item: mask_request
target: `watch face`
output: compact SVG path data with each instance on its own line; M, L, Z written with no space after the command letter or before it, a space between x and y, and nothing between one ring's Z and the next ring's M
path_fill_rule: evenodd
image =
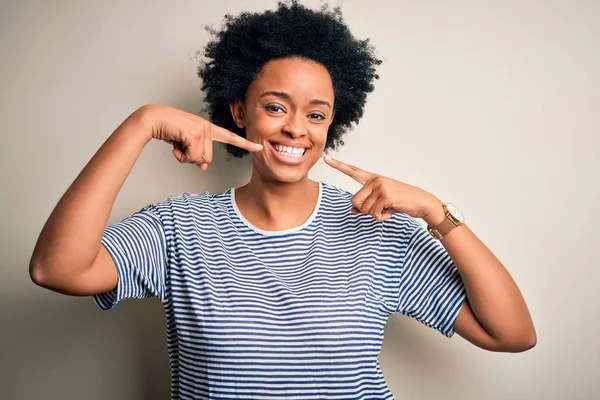
M451 203L446 203L446 206L448 211L451 215L451 216L457 220L462 223L464 223L464 217L462 213L458 210L458 208Z

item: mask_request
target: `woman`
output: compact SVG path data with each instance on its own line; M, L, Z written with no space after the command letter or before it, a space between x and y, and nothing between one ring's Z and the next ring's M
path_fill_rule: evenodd
M172 398L367 398L392 399L377 360L388 316L398 312L412 317L450 337L456 332L479 347L494 351L520 352L535 346L536 334L524 300L505 268L465 225L457 209L420 188L327 158L326 163L364 184L355 195L327 183L310 180L307 174L323 153L342 144L341 135L361 117L367 93L373 90L377 60L369 43L352 38L338 10L312 11L294 2L260 14L243 13L237 17L227 16L223 31L213 31L214 40L205 47L207 61L199 67L211 121L162 105L143 106L126 119L102 146L59 202L40 234L30 265L31 278L39 285L69 295L92 295L101 309L109 309L125 298L159 297L167 316L168 349L171 367ZM204 171L212 160L212 141L223 142L232 156L252 156L252 177L246 185L219 193L183 194L149 205L119 223L106 227L116 196L144 146L154 138L172 143L174 156L182 163L195 163ZM425 219L431 231L424 229L415 218Z

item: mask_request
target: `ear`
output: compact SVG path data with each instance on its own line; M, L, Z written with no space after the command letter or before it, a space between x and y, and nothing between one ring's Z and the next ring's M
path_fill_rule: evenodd
M245 119L244 106L241 100L237 99L238 100L235 100L229 104L231 113L235 123L238 127L239 128L244 128L245 126Z

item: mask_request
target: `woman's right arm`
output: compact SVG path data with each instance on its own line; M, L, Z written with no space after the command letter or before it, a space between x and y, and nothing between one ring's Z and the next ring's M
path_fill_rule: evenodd
M58 292L74 295L88 295L110 291L116 287L118 277L115 265L107 251L101 244L101 239L117 196L132 168L145 146L152 138L152 132L147 119L147 107L144 106L134 112L112 133L77 177L57 204L44 226L37 241L30 261L29 270L31 278L36 284Z
M213 141L231 144L253 152L262 151L262 145L251 142L196 115L164 105L146 105L133 112L109 137L81 172L59 201L43 228L37 241L29 265L30 278L38 285L60 293L84 296L109 292L117 287L118 273L113 260L101 241L117 196L145 145L153 139L164 140L173 146L173 155L181 163L194 163L204 172L212 160Z

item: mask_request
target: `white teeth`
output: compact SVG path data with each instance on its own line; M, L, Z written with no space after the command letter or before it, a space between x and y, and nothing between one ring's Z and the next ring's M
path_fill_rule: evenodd
M285 146L278 144L274 144L273 146L277 152L283 155L290 157L294 157L298 158L302 156L305 152L306 148L296 148Z

